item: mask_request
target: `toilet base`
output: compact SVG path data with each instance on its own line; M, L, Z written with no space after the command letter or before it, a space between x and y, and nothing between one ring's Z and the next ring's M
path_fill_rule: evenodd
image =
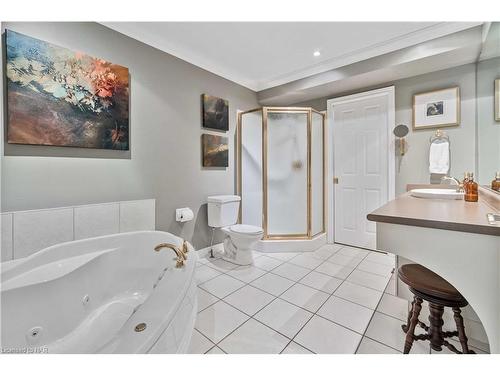
M224 254L222 258L227 261L235 264L242 265L253 265L253 259L252 250L249 248L240 248L242 247L236 248L232 241L230 237L226 237L224 241Z

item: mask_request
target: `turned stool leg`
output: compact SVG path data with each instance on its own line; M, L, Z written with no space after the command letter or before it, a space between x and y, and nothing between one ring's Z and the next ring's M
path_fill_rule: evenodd
M454 313L454 318L457 328L460 344L461 342L462 350L463 354L468 354L473 352L469 350L468 345L468 340L466 335L462 316L461 317L461 312L460 308L456 307L452 308L452 309Z
M408 313L407 319L407 323L401 326L404 333L407 333L410 325L410 321L413 313L415 302L415 298L416 298L415 296L411 303L411 307Z
M421 310L421 305L423 301L421 298L415 296L412 305L412 314L406 327L406 335L404 349L404 354L408 354L410 352L414 339L414 334L415 328L418 322L418 318Z
M429 320L430 322L429 333L431 345L431 348L437 351L441 351L444 340L442 328L444 324L442 317L444 312L444 306L431 303L429 303L429 309L430 313Z

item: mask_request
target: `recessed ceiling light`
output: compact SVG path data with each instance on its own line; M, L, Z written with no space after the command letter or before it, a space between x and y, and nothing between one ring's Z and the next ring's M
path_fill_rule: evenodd
M313 56L317 57L321 55L320 51L316 50L318 51L314 51Z

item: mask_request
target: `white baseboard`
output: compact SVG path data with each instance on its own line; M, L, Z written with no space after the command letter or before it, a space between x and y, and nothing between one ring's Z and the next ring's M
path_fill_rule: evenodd
M265 253L282 252L311 252L316 250L327 243L326 234L321 234L309 240L261 240L254 246L254 250Z

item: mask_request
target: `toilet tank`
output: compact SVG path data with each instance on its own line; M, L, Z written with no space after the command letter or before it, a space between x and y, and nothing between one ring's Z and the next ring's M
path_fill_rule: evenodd
M235 224L237 223L241 198L235 195L219 195L217 196L211 196L207 198L208 206L208 225L211 227L223 227Z

